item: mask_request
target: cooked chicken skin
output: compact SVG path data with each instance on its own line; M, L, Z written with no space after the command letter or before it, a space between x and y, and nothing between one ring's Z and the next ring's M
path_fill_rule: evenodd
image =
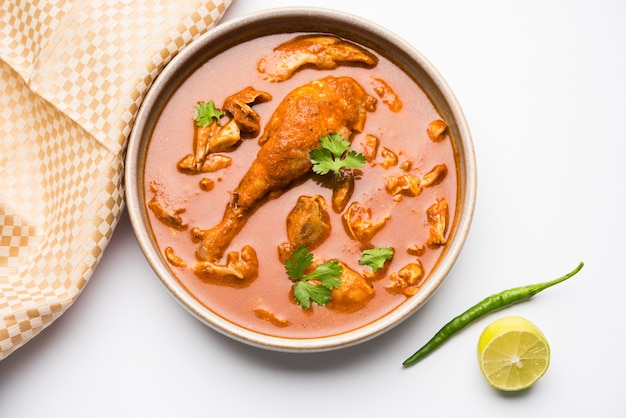
M148 202L148 208L153 212L157 219L166 225L172 228L180 231L185 230L187 226L179 215L182 213L186 210L182 208L177 209L173 211L167 211L161 204L155 196Z
M378 232L384 228L391 215L387 214L383 219L374 222L373 219L371 208L364 206L358 202L354 201L344 213L342 217L344 228L349 237L361 243L361 247L365 248L369 246L372 239Z
M414 295L419 289L425 276L425 270L420 260L418 260L403 267L396 273L395 272L391 274L390 279L391 284L385 288L392 294L401 294L409 297Z
M430 206L427 210L427 218L430 229L430 235L427 244L428 248L437 248L447 243L446 235L449 222L449 212L448 203L445 198L438 198L435 203Z
M241 91L226 98L222 107L225 112L232 116L233 119L244 136L256 137L260 131L260 116L252 109L252 105L270 101L273 97L268 93L256 90L252 87L247 87Z
M375 109L376 99L368 95L358 83L349 77L334 77L330 76L320 80L313 81L295 89L284 98L267 124L259 141L262 146L250 168L232 194L232 201L227 205L222 221L210 230L199 230L195 227L191 236L200 243L196 255L202 260L219 260L231 241L240 231L253 211L272 192L280 192L292 183L308 174L312 166L308 153L319 145L320 137L337 132L350 139L354 132L361 132L364 128L367 112Z
M375 291L371 284L361 275L347 266L345 263L338 260L336 261L342 266L341 285L331 291L332 300L327 306L332 309L344 311L354 311L363 307L374 295Z
M265 74L270 81L283 81L288 79L297 71L305 66L311 66L321 70L327 70L336 68L343 63L356 63L371 67L377 66L378 58L363 48L354 44L333 36L315 35L304 35L284 43L275 48L272 55L262 58L259 62L257 67L259 72Z
M201 261L196 263L194 267L194 271L197 276L205 280L224 285L228 285L236 287L244 287L250 284L258 275L259 266L256 252L251 246L245 245L240 252L233 251L228 253L225 264L221 264L211 261Z
M297 201L296 204L289 214L286 221L286 229L288 242L284 243L279 246L279 257L283 262L291 256L292 252L302 245L306 246L311 251L317 248L330 236L331 230L330 218L326 209L326 201L321 195L314 196L300 196Z

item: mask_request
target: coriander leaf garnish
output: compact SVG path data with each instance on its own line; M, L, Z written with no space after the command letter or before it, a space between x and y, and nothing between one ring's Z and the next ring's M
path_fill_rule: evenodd
M312 264L313 260L313 254L309 252L309 248L305 246L301 246L291 254L291 258L287 259L284 264L288 275L292 280L299 280L303 278L306 271Z
M330 290L323 286L317 285L304 281L298 281L294 287L294 295L299 305L306 309L310 308L311 304L311 300L322 307L331 300Z
M320 282L327 288L331 290L340 286L341 282L340 278L342 272L342 268L337 261L329 261L331 262L326 262L317 266L315 270L311 273L304 276L304 280L309 280L314 279Z
M341 285L341 280L342 266L336 261L326 262L317 266L313 272L305 274L311 266L313 262L313 254L309 252L308 247L303 245L294 251L290 258L285 261L285 267L287 274L292 281L296 282L294 286L294 296L299 305L307 309L310 307L312 301L321 306L327 304L331 299L331 290Z
M316 174L325 175L332 171L335 176L336 181L342 168L358 168L363 167L366 161L365 156L349 148L351 143L336 132L327 136L321 136L320 141L321 147L314 149L309 152L309 156L313 164L312 169Z
M200 102L194 107L194 111L193 118L197 126L203 126L210 125L213 121L214 118L218 124L223 114L220 110L216 108L213 101L209 101L207 102Z
M379 269L383 268L385 262L393 257L394 252L391 247L380 247L364 250L362 256L359 261L359 264L364 265L370 266L373 272L375 272Z

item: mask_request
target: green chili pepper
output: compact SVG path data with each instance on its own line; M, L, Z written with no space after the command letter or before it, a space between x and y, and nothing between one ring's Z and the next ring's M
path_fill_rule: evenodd
M403 362L403 366L409 366L416 363L431 353L454 334L473 322L489 313L528 299L540 292L554 285L564 281L575 275L583 267L584 263L580 261L580 264L571 272L559 278L549 281L541 283L509 289L490 296L484 299L453 319L441 328L427 343L411 356Z

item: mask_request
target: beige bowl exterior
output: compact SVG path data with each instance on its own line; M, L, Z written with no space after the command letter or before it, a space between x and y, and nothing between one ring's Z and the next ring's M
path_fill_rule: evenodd
M357 16L326 9L297 7L275 9L259 12L223 23L182 50L163 70L149 90L138 113L128 144L125 171L126 203L130 218L140 246L150 264L161 281L169 291L190 313L215 330L236 340L258 347L287 352L310 352L331 350L354 345L369 340L396 326L417 311L436 291L448 275L460 252L469 231L475 203L477 183L474 150L470 132L461 108L451 90L438 72L414 47L385 28ZM196 300L173 276L152 237L147 218L143 176L145 155L152 132L161 111L171 96L188 77L211 57L243 41L270 34L296 31L333 33L375 50L400 66L417 81L429 95L449 125L450 135L456 153L460 188L454 223L446 247L438 264L421 290L393 311L366 326L342 334L322 338L294 339L269 336L243 328L217 315Z

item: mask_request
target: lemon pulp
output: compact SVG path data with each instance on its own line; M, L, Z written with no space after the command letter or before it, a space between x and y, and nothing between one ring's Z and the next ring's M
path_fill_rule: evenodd
M478 347L478 359L481 371L486 380L496 389L507 391L523 390L531 386L544 375L549 366L550 354L550 347L545 337L535 325L526 319L518 316L511 316L496 320L487 326L479 338Z

